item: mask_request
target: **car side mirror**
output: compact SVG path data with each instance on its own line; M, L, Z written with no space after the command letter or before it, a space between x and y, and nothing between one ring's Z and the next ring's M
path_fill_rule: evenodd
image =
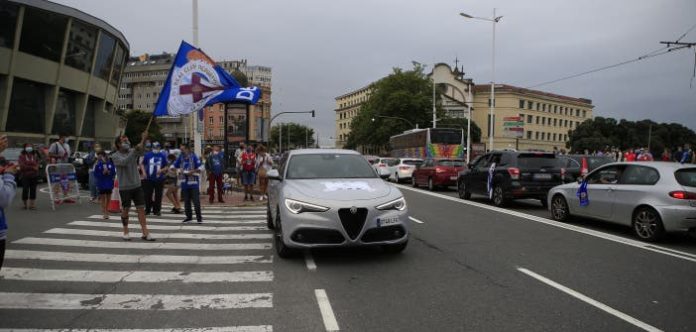
M282 181L282 178L279 173L277 169L272 169L267 172L267 177L268 179Z

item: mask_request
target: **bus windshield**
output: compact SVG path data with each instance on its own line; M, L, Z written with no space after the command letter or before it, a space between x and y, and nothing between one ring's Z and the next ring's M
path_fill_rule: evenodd
M462 144L462 131L459 129L446 129L434 128L430 130L430 144Z

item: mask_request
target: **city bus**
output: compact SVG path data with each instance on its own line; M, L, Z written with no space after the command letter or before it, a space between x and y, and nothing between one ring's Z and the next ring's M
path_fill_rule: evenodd
M425 128L409 130L397 135L390 137L391 156L399 158L405 158L405 157L426 159L427 158L433 158L464 159L466 154L466 145L464 141L464 133L463 129L442 128Z

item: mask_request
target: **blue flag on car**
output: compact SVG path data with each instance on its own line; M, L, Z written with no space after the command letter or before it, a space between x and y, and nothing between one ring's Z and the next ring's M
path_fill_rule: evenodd
M487 191L489 195L489 199L492 199L493 191L493 178L495 170L496 164L492 163L488 170L487 189Z
M256 104L261 95L261 90L256 87L244 88L228 73L203 52L184 41L182 41L167 79L158 99L154 112L154 116L179 116L194 113L209 105L224 102L238 102L250 104Z
M587 186L588 185L587 180L583 180L578 189L576 194L579 199L579 205L583 207L588 206L589 204L589 199L588 195Z

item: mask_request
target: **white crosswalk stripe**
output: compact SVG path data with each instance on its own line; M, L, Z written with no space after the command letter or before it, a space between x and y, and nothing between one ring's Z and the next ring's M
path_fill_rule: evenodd
M218 265L256 263L272 263L272 256L252 255L239 255L235 256L229 255L205 256L181 255L138 255L116 254L101 254L51 251L15 250L7 250L5 254L5 259L10 260L41 260L52 261L75 262L111 263L150 264L214 264Z
M273 280L273 274L269 271L247 271L225 272L194 272L188 273L165 271L98 271L50 269L18 268L6 267L0 270L0 280L58 281L73 281L106 283L121 282L142 282L147 283L177 281L184 283L240 282L264 282Z
M263 239L271 239L273 234L203 234L181 233L152 233L152 236L159 240L164 239L197 239L202 240L206 239L211 240L240 240ZM79 229L57 228L53 228L43 233L50 234L81 235L88 236L95 236L120 238L123 232L115 231L103 231ZM134 238L138 238L142 235L139 233L130 233Z
M177 226L169 225L148 225L148 229L187 231L214 231L218 232L231 231L253 231L266 230L266 227L262 226L206 226L191 221L189 224L185 224L181 223ZM74 221L67 224L73 226L107 227L118 228L122 228L121 222L111 221L100 222L88 221Z
M272 332L273 330L272 326L268 325L260 325L256 326L234 326L216 327L194 328L184 328L162 329L92 329L94 328L86 329L6 329L0 329L0 332Z
M266 213L249 213L237 215L221 214L209 214L205 213L203 214L205 222L209 219L214 220L218 220L222 219L225 220L230 219L237 220L260 219L266 219ZM154 218L173 218L177 219L181 221L185 218L185 214L163 214L160 216L147 216L149 221L150 217ZM138 220L132 219L137 217L137 213L133 212L129 212L129 219ZM114 217L120 220L120 215L114 216ZM195 213L193 216L195 217Z
M235 220L211 219L207 218L204 221L206 225L216 225L221 224L238 225L261 224L266 224L266 217L265 217L243 219ZM163 223L182 224L183 217L179 216L176 219L164 218L165 216L161 217L148 217L147 220L148 224L153 223ZM87 219L95 219L104 220L102 215L93 215L91 216L85 218ZM120 218L111 216L111 219L105 220L107 221L112 220L120 223ZM132 221L137 222L137 219Z
M216 244L194 243L183 243L147 242L142 242L138 237L130 241L113 242L109 241L96 241L67 239L45 238L27 237L12 242L18 244L26 244L56 246L66 246L81 247L104 248L142 249L179 250L269 250L273 246L269 243L230 243Z

